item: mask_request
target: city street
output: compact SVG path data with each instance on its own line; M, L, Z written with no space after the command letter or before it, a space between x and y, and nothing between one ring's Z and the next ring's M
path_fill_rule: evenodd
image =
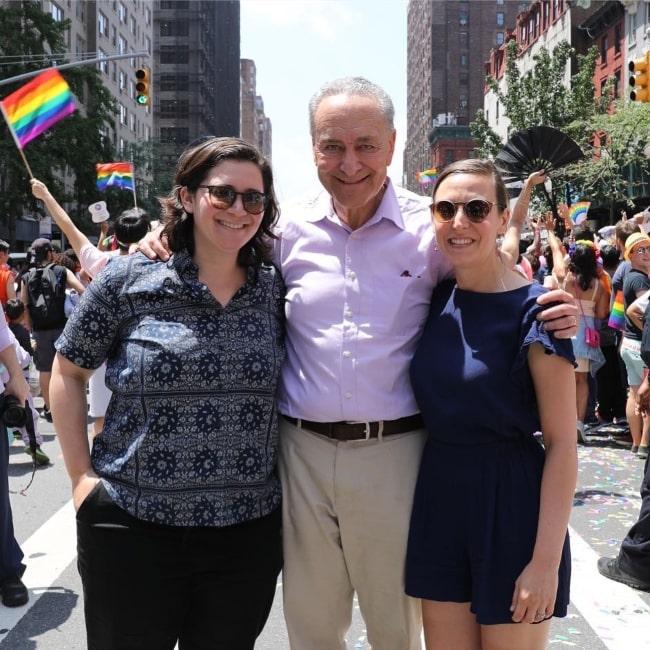
M648 624L650 609L650 594L636 591L603 578L596 572L597 557L616 553L622 537L636 518L640 502L638 490L643 471L643 461L608 440L607 434L589 436L590 446L579 448L580 470L571 523L573 562L572 603L568 618L553 620L548 648L574 647L583 650L641 650L650 647ZM0 650L81 650L86 649L81 588L76 568L74 520L68 480L53 426L40 419L40 427L45 440L43 449L51 457L51 465L37 469L33 484L21 495L31 476L32 464L21 443L16 440L11 448L9 478L16 533L24 551L27 570L23 578L30 590L30 602L25 606L14 610L0 606ZM280 578L275 604L268 624L256 647L260 650L288 650L282 614ZM348 637L348 649L369 649L362 620L356 608L354 621Z

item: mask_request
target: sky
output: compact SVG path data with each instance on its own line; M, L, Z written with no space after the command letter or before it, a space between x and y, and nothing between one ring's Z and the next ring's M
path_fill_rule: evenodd
M277 195L281 201L309 192L320 187L312 157L308 120L308 103L311 96L327 81L346 76L363 76L383 87L390 95L395 105L396 148L389 174L399 184L402 176L402 158L406 135L406 36L407 0L241 0L241 58L255 60L258 93L263 98L265 114L272 122L272 161Z

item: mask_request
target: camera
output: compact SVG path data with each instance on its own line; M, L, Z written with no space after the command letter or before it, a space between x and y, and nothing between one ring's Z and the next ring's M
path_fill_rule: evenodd
M4 425L10 428L20 428L26 425L27 419L27 411L18 399L12 395L7 395L4 400L4 405L2 411L1 418Z

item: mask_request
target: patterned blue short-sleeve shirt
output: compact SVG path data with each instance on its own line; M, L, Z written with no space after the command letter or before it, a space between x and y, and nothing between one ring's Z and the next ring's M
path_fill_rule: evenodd
M228 526L264 516L279 506L281 495L276 469L278 427L275 397L284 350L284 284L274 266L249 269L246 283L224 308L198 278L198 269L186 251L180 251L167 262L152 261L139 254L114 258L89 286L56 344L59 353L82 368L96 368L107 358L106 384L113 392L102 433L93 439L92 464L116 504L140 520L176 526Z

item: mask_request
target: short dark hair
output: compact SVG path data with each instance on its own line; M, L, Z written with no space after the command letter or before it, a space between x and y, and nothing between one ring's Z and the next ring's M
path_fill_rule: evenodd
M620 260L620 254L617 248L611 244L607 244L602 247L600 251L601 257L603 261L603 266L606 268L613 268L617 266Z
M147 212L140 208L132 208L122 212L115 220L114 227L114 231L119 249L128 250L130 245L139 241L146 235L149 230L149 216Z
M258 267L263 263L270 263L272 259L270 240L277 238L271 231L279 215L279 207L274 193L272 168L266 158L250 143L239 138L225 137L211 138L184 152L179 159L175 171L172 190L167 197L160 199L162 218L164 225L162 236L166 237L170 250L174 252L186 248L191 256L194 252L193 215L186 212L181 199L181 191L184 187L193 194L203 182L210 170L226 160L248 161L257 165L261 173L264 192L268 198L259 229L253 238L243 246L238 255L239 265Z
M493 161L486 159L470 158L456 161L445 167L439 175L434 187L433 198L435 198L437 189L445 178L453 174L471 174L490 177L494 185L495 189L496 204L501 213L509 205L507 188L503 179L499 171Z
M24 314L25 310L25 306L23 302L19 299L15 298L16 299L9 299L6 303L4 309L7 316L11 321L15 320L19 318Z
M9 243L4 240L0 239L0 252L4 253L8 253L10 249L10 247Z

